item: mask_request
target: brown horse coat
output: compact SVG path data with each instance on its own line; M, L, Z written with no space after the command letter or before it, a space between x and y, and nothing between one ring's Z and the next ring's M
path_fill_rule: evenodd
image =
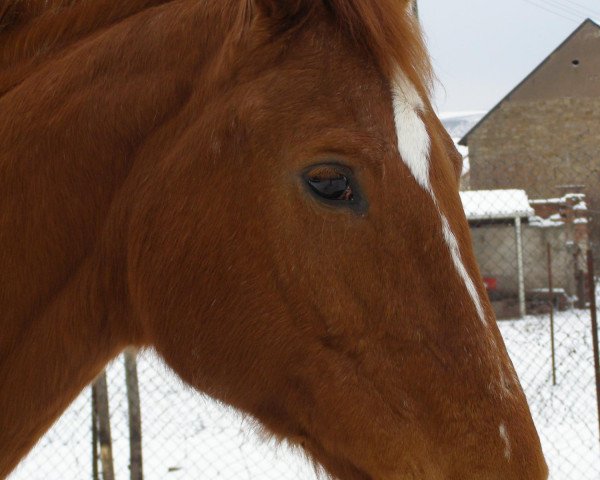
M154 347L187 383L256 417L272 434L301 446L331 474L343 480L466 479L546 479L546 466L525 399L501 339L472 252L468 228L456 190L460 159L428 103L429 63L406 1L385 0L27 1L0 1L0 238L0 477L6 476L87 383L127 345ZM308 188L306 180L325 175L348 180L355 201L323 201Z

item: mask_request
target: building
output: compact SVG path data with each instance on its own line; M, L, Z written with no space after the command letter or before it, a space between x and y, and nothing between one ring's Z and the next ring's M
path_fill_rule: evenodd
M460 140L460 144L469 147L469 188L476 190L503 189L524 189L531 199L544 199L563 196L568 193L581 192L586 195L591 219L590 236L600 256L600 25L588 19L584 22L530 74L505 97Z
M553 300L558 308L566 308L573 305L583 308L587 297L585 286L586 267L582 253L587 249L588 239L587 206L584 194L574 193L558 198L530 200L524 190L461 191L460 195L471 230L474 251L491 301L498 318L511 318L522 317L527 313L537 313L540 308L547 310L550 296L549 287L549 259L551 260L553 284Z

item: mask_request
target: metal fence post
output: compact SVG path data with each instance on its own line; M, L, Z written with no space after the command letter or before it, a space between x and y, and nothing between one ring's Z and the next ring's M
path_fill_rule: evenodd
M600 359L598 333L597 312L594 269L594 260L592 250L587 250L588 280L590 296L591 323L594 361L596 388L596 394L599 434L599 442L600 440Z
M552 256L551 247L550 243L547 243L547 251L548 273L549 298L550 312L550 323L551 345L551 352L552 374L552 383L555 387L556 383L556 372L555 349L555 341L554 318L554 293L553 289L552 266Z
M522 236L522 225L521 218L517 216L515 219L515 229L516 239L517 257L518 279L519 312L520 318L524 318L526 315L525 283L524 276L523 245Z

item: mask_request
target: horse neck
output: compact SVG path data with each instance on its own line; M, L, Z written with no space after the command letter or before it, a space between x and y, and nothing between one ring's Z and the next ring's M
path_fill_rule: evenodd
M0 361L0 420L0 478L4 478L76 396L125 345L124 337L115 326L119 319L115 309L108 310L105 301L98 293L98 269L93 260L85 261L76 272L44 308L43 313L23 323L19 329L12 328L12 337L7 339L9 347Z
M163 45L189 45L189 38L206 33L206 39L199 38L197 43L215 49L221 42L213 30L198 25L198 19L207 16L181 9L180 1L161 6L160 22L150 22L152 11L141 12L116 24L101 34L77 39L77 48L64 47L64 54L58 50L29 68L25 76L17 63L13 67L23 77L0 98L0 266L0 310L2 317L0 352L0 478L4 478L75 397L124 346L145 344L140 320L131 312L127 278L127 228L130 205L144 177L144 165L158 159L176 137L177 119L188 102L206 60L201 51L187 49L170 56ZM73 92L86 92L88 101L72 101ZM105 63L111 52L120 52L114 65ZM146 71L144 88L138 88L140 75ZM103 73L103 82L96 81L99 67ZM197 11L203 7L197 2L189 2ZM171 25L171 32L159 26ZM164 78L155 72L166 72Z

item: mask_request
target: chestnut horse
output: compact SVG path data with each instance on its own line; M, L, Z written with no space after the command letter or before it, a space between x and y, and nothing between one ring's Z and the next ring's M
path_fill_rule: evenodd
M186 383L256 418L271 435L301 447L333 477L345 480L545 479L547 470L526 400L499 333L475 260L458 193L460 158L429 104L430 65L407 0L5 0L0 3L0 306L0 477L5 477L87 384L126 346L153 347Z

